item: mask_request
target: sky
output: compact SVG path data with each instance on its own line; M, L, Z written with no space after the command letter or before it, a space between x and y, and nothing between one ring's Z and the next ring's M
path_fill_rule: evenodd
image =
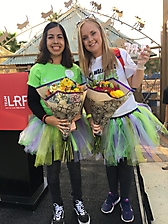
M8 1L1 1L0 26L0 31L6 31L11 33L16 32L18 41L22 40L29 41L32 37L32 35L40 33L43 29L47 22L41 16L41 12L45 13L51 10L51 6L53 9L53 11L58 13L61 10L62 13L67 11L69 9L65 7L64 2L68 2L68 0L60 1L62 0L45 0L41 1L37 0L31 0L27 1L19 0L12 0ZM127 23L133 26L136 22L135 16L138 16L143 21L145 21L145 26L142 31L148 36L153 39L156 43L161 44L160 36L162 21L162 13L163 9L162 5L163 0L110 0L99 0L95 1L87 0L77 0L77 4L86 9L92 9L91 2L97 2L97 4L101 4L102 10L101 8L100 13L105 14L110 16L114 13L112 9L113 7L117 7L121 11L123 11L123 15L122 20ZM132 31L129 26L121 25L121 23L115 22L114 27L119 30L126 35L138 39L142 37L140 33ZM22 31L18 28L17 24L21 24L25 22L28 17L29 25L22 29ZM144 44L150 40L143 39ZM103 20L107 19L107 17L99 17ZM76 0L72 1L76 3Z

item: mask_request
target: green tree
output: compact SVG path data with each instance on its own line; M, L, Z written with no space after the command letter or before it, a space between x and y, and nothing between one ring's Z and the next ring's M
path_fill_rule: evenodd
M8 35L1 43L0 41L0 46L2 46L11 52L15 53L18 49L20 49L21 44L26 42L23 41L17 42L16 35L16 33L8 33ZM6 33L5 32L0 31L0 36L2 36Z
M152 58L146 63L145 67L146 65L146 68L145 73L150 76L151 75L154 73L156 73L160 72L160 59L158 58Z

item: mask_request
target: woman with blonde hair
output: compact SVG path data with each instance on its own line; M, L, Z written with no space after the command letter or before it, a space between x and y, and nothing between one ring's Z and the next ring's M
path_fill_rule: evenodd
M134 219L133 211L129 199L133 173L133 166L138 164L137 150L139 150L142 156L141 148L148 150L157 147L159 144L159 136L158 132L161 130L166 134L166 130L160 121L145 107L137 103L135 100L133 92L130 92L128 99L119 107L111 117L109 122L105 125L101 139L101 152L102 150L105 163L107 177L110 190L104 203L102 204L101 211L106 214L111 213L113 210L115 205L120 202L121 212L121 219L125 222L132 222ZM137 67L129 69L123 67L120 59L122 58L123 62L135 65L131 58L125 49L120 48L118 57L116 57L114 50L108 46L108 41L103 28L97 20L93 18L88 18L81 20L78 24L78 50L80 67L84 75L93 79L94 83L103 80L114 78L130 88L135 89L141 85L144 75L145 64L149 59L151 50L147 45L139 55ZM94 135L98 134L101 129L100 125L95 124L91 112L90 105L90 101L86 99L85 106L88 118ZM119 193L119 183L120 185L120 196Z

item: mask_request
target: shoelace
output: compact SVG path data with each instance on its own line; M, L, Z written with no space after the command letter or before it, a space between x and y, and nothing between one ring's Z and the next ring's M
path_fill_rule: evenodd
M63 212L63 206L60 206L56 204L54 204L55 210L55 214L54 215L55 219L60 219Z
M85 215L86 212L85 211L84 206L82 202L83 201L79 201L77 200L75 204L79 213L81 214L79 215Z
M122 207L125 212L128 213L131 209L129 201L128 202L124 201L122 204Z
M112 204L114 201L113 197L111 196L113 195L108 194L106 201L107 204Z

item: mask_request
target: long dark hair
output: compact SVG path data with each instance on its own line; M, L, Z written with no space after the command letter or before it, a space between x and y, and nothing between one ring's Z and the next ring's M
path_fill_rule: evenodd
M45 64L50 61L52 62L53 61L51 57L50 58L50 53L47 48L47 34L48 30L49 30L55 27L59 27L61 29L64 39L65 43L65 47L63 52L62 53L62 57L61 64L67 68L68 68L72 67L73 61L73 56L70 50L70 47L66 33L62 25L56 22L50 22L49 25L48 23L44 29L41 41L40 40L39 49L40 53L37 56L36 64L37 63Z

